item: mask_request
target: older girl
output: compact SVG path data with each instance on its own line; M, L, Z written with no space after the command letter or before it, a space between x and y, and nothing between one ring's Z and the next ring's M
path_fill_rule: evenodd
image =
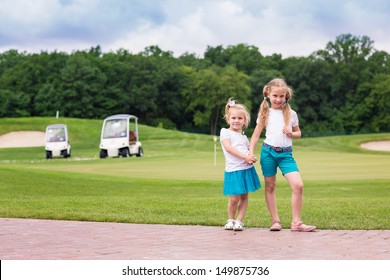
M263 91L264 99L260 107L256 127L251 138L250 149L250 153L252 156L262 131L265 127L266 133L262 148L260 162L265 182L265 197L268 209L272 219L271 231L280 231L282 228L277 209L276 200L276 175L278 166L292 189L292 199L291 203L292 209L292 214L291 231L308 232L315 231L316 227L304 224L301 219L301 213L303 197L303 183L295 160L292 155L292 139L301 137L301 132L298 123L298 118L296 112L292 110L288 103L293 94L292 89L286 84L284 80L278 78L272 80L264 86ZM272 107L269 107L267 99L268 99Z

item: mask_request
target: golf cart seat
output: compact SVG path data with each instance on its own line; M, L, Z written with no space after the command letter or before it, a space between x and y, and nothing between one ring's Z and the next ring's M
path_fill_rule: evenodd
M134 131L130 130L129 135L129 143L131 144L135 144L137 139L136 134Z

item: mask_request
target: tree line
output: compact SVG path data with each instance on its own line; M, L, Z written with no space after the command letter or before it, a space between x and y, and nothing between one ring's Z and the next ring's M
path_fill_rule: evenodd
M207 47L202 58L188 52L176 58L170 51L161 50L158 46L149 46L142 52L133 54L122 48L114 52L103 53L99 45L86 50L67 53L58 51L34 53L21 52L12 49L0 54L0 117L54 116L58 110L61 116L92 119L102 119L110 115L120 113L132 114L140 117L140 123L172 129L217 134L220 128L226 126L223 119L224 106L228 98L233 97L250 108L253 128L262 96L262 88L270 80L276 77L284 78L294 91L291 106L298 114L302 131L307 135L321 135L390 132L390 58L388 53L374 49L372 40L366 36L360 37L343 33L321 50L316 51L307 57L294 57L284 58L279 54L264 56L256 46L241 44L225 47L221 46Z

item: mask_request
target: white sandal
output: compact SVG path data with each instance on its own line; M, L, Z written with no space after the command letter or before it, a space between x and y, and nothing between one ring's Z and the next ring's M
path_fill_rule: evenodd
M233 230L235 225L235 220L233 219L228 219L226 225L224 226L225 230Z
M240 231L244 230L244 225L241 221L237 220L236 220L234 224L233 229L235 231Z

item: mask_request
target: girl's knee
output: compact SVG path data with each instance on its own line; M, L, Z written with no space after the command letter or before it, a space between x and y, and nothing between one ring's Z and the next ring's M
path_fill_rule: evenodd
M265 191L268 192L274 192L276 187L276 176L268 177L265 176L264 178L265 182Z
M268 192L274 192L276 188L276 184L274 183L269 183L265 184L265 191Z
M291 187L293 192L302 193L303 193L304 186L303 183L295 183L297 184L293 184Z
M240 200L240 196L231 196L230 199L230 203L233 204L238 204L239 200Z

